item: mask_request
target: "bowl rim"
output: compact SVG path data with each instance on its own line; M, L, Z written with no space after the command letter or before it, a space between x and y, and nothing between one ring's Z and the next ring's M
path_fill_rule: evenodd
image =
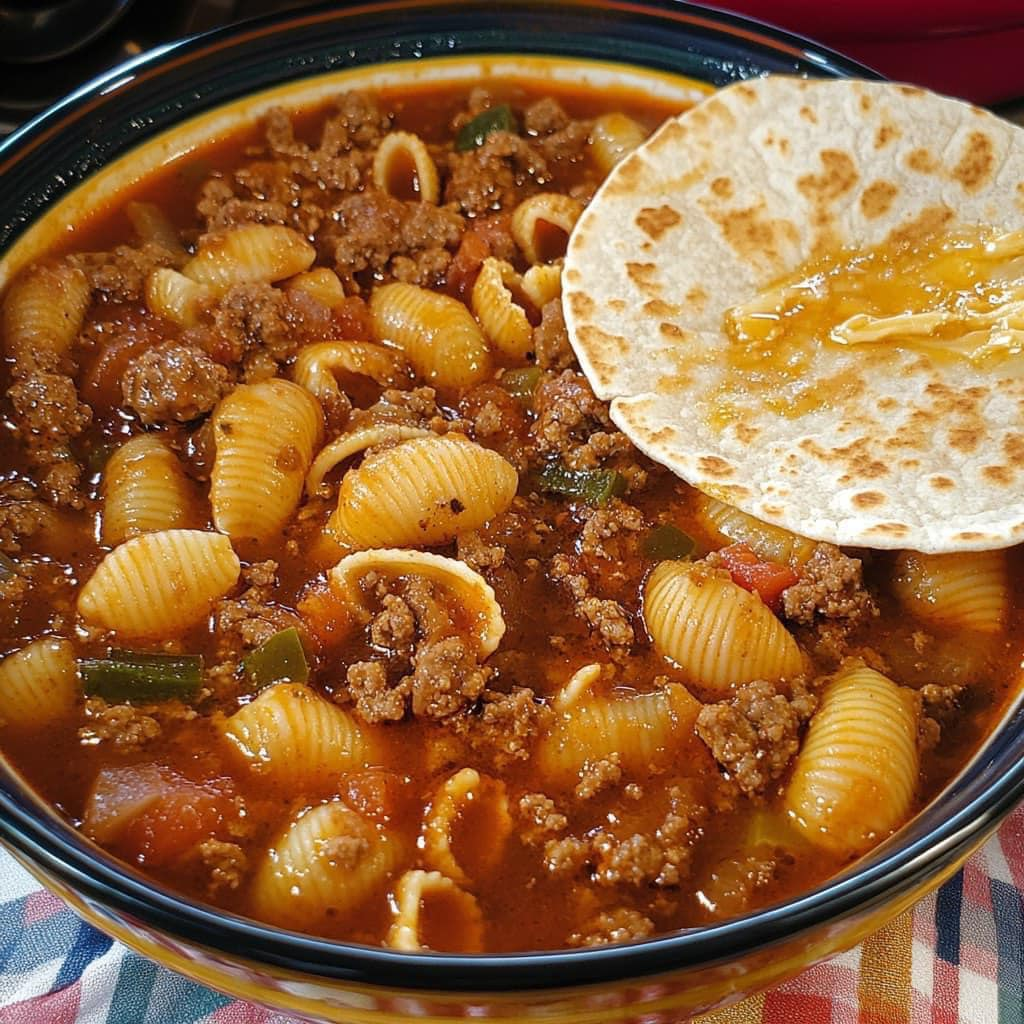
M559 990L648 977L687 967L708 967L762 950L828 922L864 913L884 902L892 890L923 884L937 869L970 851L1024 795L1024 758L1012 766L992 786L926 834L907 844L889 842L845 873L796 899L718 924L676 932L633 943L584 949L496 954L408 953L288 932L187 899L150 880L97 847L40 800L7 762L0 758L0 838L39 869L99 906L109 906L147 925L230 958L237 956L318 977L405 990L483 993L512 989ZM475 5L412 0L382 0L345 8L325 4L295 13L263 17L166 44L98 75L0 142L0 165L12 165L54 133L90 110L116 101L122 90L137 87L140 73L166 71L168 62L187 62L225 46L238 46L267 32L282 33L327 20L341 20L359 14L390 14L458 7L460 13L469 16ZM571 0L560 7L580 14L593 7L666 19L741 40L748 50L792 56L830 76L880 78L872 69L803 37L733 13L678 0ZM494 10L546 5L536 0L492 0L486 6ZM37 210L22 228L39 219Z

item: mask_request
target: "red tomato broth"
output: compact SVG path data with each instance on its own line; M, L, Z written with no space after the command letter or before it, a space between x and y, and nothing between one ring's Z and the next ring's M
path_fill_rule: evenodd
M194 713L185 705L135 709L162 724L154 741L118 750L110 737L97 737L80 709L40 730L1 729L2 748L42 797L78 825L86 816L93 787L103 771L157 773L170 788L106 841L113 852L188 895L238 912L249 911L252 874L288 823L302 810L338 794L377 828L393 829L414 852L424 812L441 784L463 766L504 783L516 823L496 869L474 878L472 887L485 921L486 949L497 951L553 948L585 939L590 923L601 912L628 910L647 917L658 932L705 923L805 892L851 861L795 843L777 854L771 880L753 893L743 892L748 830L755 812L782 815L783 774L762 798L715 807L722 776L709 749L695 738L667 771L626 777L583 800L564 785L540 777L532 759L504 761L433 721L410 717L372 726L384 753L364 768L311 779L297 790L253 769L218 731L224 718L253 698L255 689L236 672L222 690L208 682ZM529 472L519 473L525 511L501 518L480 531L487 542L506 547L505 561L486 574L503 614L507 632L490 660L489 690L527 687L548 704L578 668L594 662L613 666L599 694L650 693L667 681L695 683L657 652L644 632L640 592L654 563L642 557L633 536L610 538L615 559L582 549L583 503L535 492ZM35 562L34 600L0 612L7 652L46 632L73 638L78 656L103 657L111 646L205 656L207 670L223 659L207 620L175 637L120 644L96 630L75 630L73 595L104 556L95 525L102 514L98 470L86 476L84 509L60 512L69 525L60 543L28 536L18 557ZM585 838L604 828L619 838L654 835L669 813L673 786L690 802L716 809L695 828L683 879L673 886L600 884L586 868L566 877L544 866L539 846L520 841L519 798L543 792L567 820L561 836ZM314 499L304 505L310 522L260 546L238 545L244 560L278 562L271 604L303 621L313 689L328 698L343 695L349 665L381 660L391 676L402 670L403 656L374 645L363 628L338 627L336 598L323 583L323 567L303 558L304 544L321 529L332 506ZM979 665L955 717L944 723L942 743L923 755L916 807L931 799L976 750L1015 694L1022 610L1015 605L1009 622L996 638L956 634ZM138 418L119 403L117 378L135 352L180 331L141 308L96 298L86 320L116 325L116 340L80 354L77 376L82 398L94 406L95 421L75 442L86 455L140 431ZM262 138L255 127L172 163L123 197L157 203L190 242L200 235L194 205L201 180L246 162L245 151ZM494 83L492 99L519 107L553 94L573 119L621 109L650 130L673 110L666 103L624 94L520 83ZM612 657L596 631L578 615L564 588L541 569L560 554L584 569L594 593L621 606L636 632L627 654ZM451 142L450 119L467 105L463 88L440 86L413 92L383 91L380 103L395 114L394 125L439 146ZM713 548L685 485L630 451L650 480L627 496L646 524L671 523ZM861 646L912 651L912 632L928 628L910 619L886 592L886 556L868 564L867 585L882 612L857 635ZM352 915L329 915L312 927L332 938L381 943L391 923L388 898L396 873ZM98 211L72 234L65 251L96 250L132 242L131 230L121 209ZM208 837L236 844L246 860L239 886L214 888L195 845ZM201 423L163 423L158 429L205 491L210 465L188 454L207 445ZM447 283L449 293L466 298L477 263L490 251L486 232L475 232L470 218ZM559 165L546 189L593 188L600 176L587 159ZM530 436L534 415L511 400L501 406L517 427L483 443L497 449ZM362 302L368 291L333 314L335 326L352 340L369 336ZM487 830L468 812L456 831L471 864L479 861ZM0 453L6 481L31 479L32 468L18 445L7 444ZM441 393L441 411L479 413L489 402L485 381L478 396ZM326 112L320 109L296 118L296 138L313 141ZM459 935L446 942L443 913L428 914L431 947L459 946ZM919 656L909 660L897 681L917 686L931 679ZM373 404L381 388L342 381L357 407ZM469 621L453 614L455 634L465 632ZM423 867L413 852L400 869ZM455 543L435 549L454 558Z

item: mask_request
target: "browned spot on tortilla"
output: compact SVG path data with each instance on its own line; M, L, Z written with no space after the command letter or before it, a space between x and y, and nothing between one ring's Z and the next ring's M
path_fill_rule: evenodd
M669 322L661 322L659 325L659 332L663 335L670 338L679 340L683 339L687 336L687 332L673 323Z
M907 535L910 529L904 524L891 522L877 524L867 529L864 534L869 535L899 539Z
M622 312L627 308L627 304L622 299L613 298L608 300L607 304L609 308L616 312Z
M1003 440L1003 451L1010 466L1019 468L1024 467L1024 435L1015 433L1010 433L1005 436Z
M898 192L898 187L890 181L877 180L865 189L860 200L861 211L866 218L875 219L889 211Z
M578 327L577 335L596 367L596 360L602 356L609 357L623 357L629 352L629 344L625 338L604 331L599 328L589 324L584 324ZM607 369L612 370L612 366L606 364Z
M896 399L889 396L882 396L877 403L877 408L881 411L890 411L895 408L898 407L899 403Z
M825 448L812 438L803 438L799 443L799 447L821 462L827 464L835 463L842 464L847 471L848 476L847 483L852 479L864 480L880 478L889 474L889 466L884 462L870 455L871 442L866 438L862 437L842 447Z
M1024 210L1024 181L1017 183L1016 188L1017 197L1016 198L1016 204L1019 210Z
M767 263L771 269L776 269L783 261L784 248L795 246L798 242L799 236L793 223L787 220L766 217L764 201L757 205L740 209L724 210L705 207L709 216L720 228L726 241L735 252L746 260Z
M616 174L609 179L605 187L607 195L624 195L631 196L635 194L639 180L643 174L644 166L633 154L622 160L616 167Z
M991 465L982 467L981 473L984 478L995 484L1005 486L1011 483L1014 475L1011 470L1007 467L999 465Z
M907 459L901 460L900 465L902 469L909 470L913 470L920 467L920 461L917 459Z
M799 111L799 116L813 125L818 123L818 117L815 111L810 106L802 106Z
M983 432L980 428L972 426L951 427L948 437L950 446L958 451L968 454L976 450L981 440Z
M807 198L817 203L827 203L839 198L853 188L859 177L853 160L848 153L833 149L825 149L819 154L823 169L822 174L810 174L802 176L797 182L798 190Z
M666 302L661 299L653 299L644 303L642 307L643 311L653 317L663 318L667 318L675 316L682 311L680 307L674 304Z
M899 138L902 134L897 126L893 123L889 121L885 121L879 127L876 133L874 143L874 148L878 150L883 148L891 142Z
M903 84L901 84L896 87L904 96L913 97L924 95L926 91L919 87Z
M735 86L733 92L749 102L755 102L758 93L750 86L744 83Z
M573 291L568 293L567 297L571 311L577 317L581 319L587 319L593 314L595 307L594 302L589 295L582 292Z
M699 456L697 465L700 471L711 476L726 477L733 475L734 469L732 465L727 461L715 455Z
M653 248L652 242L648 241L644 241L640 243L641 251L646 252L651 252Z
M730 198L734 192L733 182L728 177L720 176L712 180L710 184L711 191L717 196L724 199Z
M906 159L906 164L909 169L924 174L931 174L936 172L940 166L939 160L926 148L916 148L909 153Z
M676 120L670 120L664 124L656 136L648 144L649 152L655 152L666 147L675 147L679 141L685 139L686 131Z
M886 241L895 245L914 244L934 235L949 223L953 218L953 211L944 204L926 207L912 220L894 229L889 234Z
M773 505L763 505L762 511L768 516L778 517L784 515L784 509L781 507Z
M974 131L968 134L960 159L951 172L953 179L959 182L966 192L971 193L978 191L991 178L995 164L995 152L991 138L983 131Z
M780 152L783 156L788 156L791 150L791 145L789 139L786 137L782 137L778 139L778 144Z
M957 540L970 541L985 539L986 535L984 533L977 531L963 531L955 535Z
M578 284L581 277L580 272L574 268L563 271L565 280L567 284Z
M636 225L651 238L657 240L670 228L680 223L682 218L678 212L670 206L664 204L655 208L642 208L636 218Z
M646 263L626 262L626 273L641 292L652 297L656 297L659 289L656 283L657 266L652 263Z
M929 478L929 483L932 488L938 490L947 490L955 488L955 482L947 476L941 475L934 475Z
M865 509L876 508L886 503L887 499L885 495L877 491L865 491L853 495L851 500L853 505L861 509Z
M652 431L645 432L648 442L654 444L666 444L672 441L675 435L675 431L667 427L662 427Z
M703 309L708 298L707 292L699 286L695 285L688 290L685 296L686 301L696 308L698 312Z
M753 426L742 422L735 423L734 432L737 438L744 444L750 444L757 438L760 433L759 428Z

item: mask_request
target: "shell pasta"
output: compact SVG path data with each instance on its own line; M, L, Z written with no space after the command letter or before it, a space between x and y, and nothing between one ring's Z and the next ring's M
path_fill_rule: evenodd
M614 370L642 378L651 367L630 361L634 316L652 317L653 401L705 369L693 324L719 318L719 285L655 293L662 245L702 226L728 250L768 231L725 180L706 183L707 202L677 215L668 196L649 196L621 227L648 240L625 272L638 291L635 306L580 289L576 244L605 226L593 222L607 195L644 169L650 139L693 93L659 75L657 96L611 84L615 76L437 78L418 62L388 66L388 86L321 98L313 110L277 110L177 156L77 222L58 225L59 249L29 253L21 240L0 262L0 338L8 374L0 393L7 443L0 446L0 757L91 842L160 889L227 916L428 963L434 953L505 954L633 942L700 928L802 897L898 832L957 776L1018 698L1024 654L1024 549L926 554L833 546L811 520L785 530L747 515L747 485L689 433L673 441L714 478L704 494L643 452L663 449L658 433L634 445L629 395L606 401L600 381ZM842 499L866 507L889 492L850 420L850 438L827 449L836 473L877 473L878 491L847 488ZM935 392L937 429L970 435L959 397ZM722 438L753 449L772 440L722 409ZM622 320L622 334L580 335L589 303ZM979 472L1016 482L1009 459L979 443ZM849 360L886 360L893 345L846 345ZM914 475L898 450L886 472ZM633 1012L596 1001L589 1016ZM1013 402L1011 387L972 402ZM775 331L775 320L753 317L751 330ZM801 393L792 414L815 422ZM345 67L335 83L367 72Z

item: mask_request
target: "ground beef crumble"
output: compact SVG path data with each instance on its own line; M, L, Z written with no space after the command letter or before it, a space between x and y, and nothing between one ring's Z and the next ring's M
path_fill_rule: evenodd
M84 271L92 289L112 301L127 303L140 302L144 297L147 278L155 269L180 265L182 256L154 242L145 242L136 247L121 245L110 252L78 254L70 259Z
M622 780L623 772L620 762L621 758L618 752L614 752L607 758L601 759L595 762L586 764L580 773L580 780L574 791L576 798L583 800L590 799L607 789L619 784Z
M782 593L784 617L801 624L810 625L819 617L844 620L851 627L879 613L863 582L861 560L844 555L835 545L817 544L811 557L800 569L800 580Z
M637 941L651 936L655 929L654 923L647 917L635 909L625 908L616 908L609 911L603 911L584 925L581 931L572 933L567 940L567 945L574 947L585 947Z
M375 283L390 278L425 287L435 287L442 283L454 250L458 245L464 226L464 219L451 208L422 202L405 202L378 190L369 189L343 198L332 212L332 223L318 235L317 241L324 253L334 260L335 267L348 292L358 293L367 282L356 277L369 271Z
M533 691L526 687L513 687L509 693L485 689L477 706L447 719L446 723L472 750L485 757L500 771L514 762L528 759L535 739L551 720L551 710L536 700Z
M549 571L551 578L561 583L568 589L574 600L576 614L594 630L604 645L609 648L625 648L631 646L635 640L634 631L627 612L618 602L610 599L602 599L591 594L591 583L583 573L576 571L569 556L559 553L552 558Z
M34 490L27 482L13 481L0 488L0 550L9 555L21 553L23 540L30 537L44 525L52 515L51 511L36 499Z
M544 846L544 864L549 872L556 875L585 873L600 886L673 887L679 885L690 871L694 845L702 835L702 829L711 811L684 786L672 786L669 790L669 807L661 823L650 833L635 833L621 838L607 828L599 827L582 838L573 836L549 840Z
M247 857L242 847L235 843L209 838L199 843L196 849L200 860L209 872L209 881L208 888L211 895L224 890L235 890L240 886L247 869Z
M302 629L302 621L293 613L270 602L276 581L277 563L271 560L251 564L242 570L242 579L248 588L237 598L223 598L216 603L214 611L214 631L217 641L219 658L238 661L246 652L259 646L279 631L293 626Z
M548 165L540 147L517 135L504 131L494 131L487 136L482 145L466 152L453 152L447 155L449 175L444 194L445 201L456 204L467 216L478 217L501 210L509 210L542 187L549 179Z
M775 685L759 680L739 687L731 700L705 706L698 715L696 730L716 759L743 793L749 796L764 792L768 785L781 775L798 749L800 730L816 708L817 699L800 685L794 685L790 695L780 691Z
M81 434L92 420L92 408L80 401L75 383L70 376L57 373L39 372L15 381L7 392L13 407L17 434L31 463L42 475L42 491L54 505L81 508L84 502L78 488L83 469L73 457L70 446L71 440Z
M210 412L230 386L228 371L197 347L171 340L146 351L129 363L122 380L124 403L138 414L143 423L151 424L189 421Z
M86 724L78 729L78 738L83 745L92 746L102 743L110 744L118 753L127 754L138 750L161 736L166 726L176 722L191 720L197 716L195 710L179 702L170 701L154 705L111 704L100 698L90 697L85 700L83 716Z
M542 793L527 793L520 797L517 806L520 827L518 834L521 840L528 845L540 845L567 827L568 822L565 815L557 811L554 801Z
M524 112L524 127L528 135L535 139L547 161L554 163L563 160L569 161L580 158L587 144L591 128L591 122L571 119L559 102L551 97L545 97L531 104Z

